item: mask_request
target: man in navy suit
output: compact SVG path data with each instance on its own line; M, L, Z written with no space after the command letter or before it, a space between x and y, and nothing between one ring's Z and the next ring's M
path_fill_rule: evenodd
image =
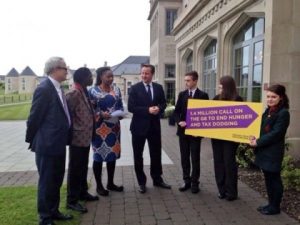
M184 184L178 190L182 192L187 190L191 187L191 192L195 194L199 192L200 162L200 157L201 137L196 137L189 135L185 135L186 119L187 107L188 99L208 99L208 94L202 91L197 88L198 77L198 73L196 71L192 71L185 74L184 80L187 89L179 93L178 99L175 107L174 116L178 126L177 134L179 137L179 141L181 157L181 163L183 172L183 176ZM191 168L191 163L192 165L192 171Z
M54 225L53 220L67 220L72 219L72 215L65 215L59 212L60 192L60 188L63 182L65 167L66 147L69 137L69 132L71 124L70 116L64 94L60 86L61 82L66 81L67 71L66 63L63 58L57 57L52 57L45 63L45 73L49 76L37 88L34 93L29 117L27 123L26 142L31 143L29 147L31 151L35 152L37 169L39 174L37 204L40 225Z
M166 107L166 101L163 89L161 85L153 82L152 81L155 71L154 65L144 64L141 69L141 77L142 81L132 86L131 89L128 101L128 111L134 114L131 123L130 128L132 135L132 143L134 155L134 165L139 187L139 193L146 193L146 176L143 169L143 153L145 142L147 139L149 148L151 161L150 168L150 173L154 184L152 185L170 190L171 186L165 183L162 178L161 145L161 133L160 118Z

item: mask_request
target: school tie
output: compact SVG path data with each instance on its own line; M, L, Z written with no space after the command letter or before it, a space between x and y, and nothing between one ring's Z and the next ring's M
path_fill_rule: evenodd
M147 86L147 93L151 101L152 101L152 97L150 85L148 83Z
M69 111L67 105L67 103L65 95L63 90L61 87L61 91L63 103L63 107L66 115L68 119L69 126L71 126L71 121Z

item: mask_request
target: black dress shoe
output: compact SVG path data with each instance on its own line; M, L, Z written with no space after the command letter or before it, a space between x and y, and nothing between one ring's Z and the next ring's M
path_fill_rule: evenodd
M80 199L80 200L89 201L95 201L99 200L99 197L98 196L94 196L87 192L87 193L81 196Z
M218 196L219 199L225 199L226 198L226 194L225 193L223 194L224 193L219 193Z
M163 181L159 182L153 182L153 184L154 186L166 189L171 189L171 186Z
M47 223L43 222L39 222L39 225L55 225L55 223L53 222L45 222Z
M81 213L86 213L88 211L86 207L82 206L80 203L76 203L72 204L68 203L67 206L67 208L72 210L77 211Z
M276 209L272 207L268 207L266 208L261 210L260 213L264 215L273 215L280 214L280 209Z
M104 196L108 196L109 195L109 191L103 188L97 188L96 191L99 195Z
M183 192L191 188L191 183L184 183L180 188L179 186L179 191L182 192Z
M194 194L198 193L200 190L198 185L192 185L191 188L191 192Z
M139 185L139 187L138 191L142 194L146 193L146 186L144 185Z
M237 197L235 196L227 196L224 198L228 201L233 201L237 199Z
M122 192L123 192L124 188L123 186L118 186L114 184L110 184L112 185L107 185L107 189L111 191Z
M268 205L262 205L257 208L257 212L258 210L259 212L263 210L268 208L269 207L269 203Z
M40 220L39 225L55 225L55 223L54 222L50 220L51 221L48 220L46 221L41 221Z
M58 212L52 215L52 217L53 220L69 220L73 219L73 216L69 214L63 214L60 212Z

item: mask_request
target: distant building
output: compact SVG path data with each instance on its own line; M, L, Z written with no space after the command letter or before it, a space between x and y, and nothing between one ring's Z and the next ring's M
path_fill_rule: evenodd
M5 78L5 94L17 93L19 90L19 75L18 71L14 68L12 68L8 73Z
M124 99L127 99L131 86L136 83L139 82L140 78L140 73L141 65L144 64L148 64L149 62L149 56L130 56L127 58L121 63L112 67L111 68L113 72L114 76L114 84L120 88L122 95Z
M18 83L18 92L19 94L26 93L32 93L34 89L35 90L37 83L37 76L32 70L28 65L21 73L19 76Z
M5 75L0 75L0 83L5 83Z

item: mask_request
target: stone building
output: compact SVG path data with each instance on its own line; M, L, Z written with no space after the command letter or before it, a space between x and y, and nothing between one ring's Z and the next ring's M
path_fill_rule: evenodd
M176 10L176 19L173 24L172 34L174 39L176 64L176 94L184 88L183 76L187 71L196 70L200 73L199 87L209 93L210 98L215 96L219 78L224 75L232 75L236 82L240 94L246 101L265 102L265 90L270 84L280 83L286 86L290 102L291 124L287 134L288 140L291 145L291 154L300 156L296 151L300 148L300 130L298 124L300 117L300 102L298 98L300 87L300 5L300 0L181 0L151 0L149 17L151 24L151 36L166 29L167 12L170 7ZM156 59L158 57L157 48L165 44L163 40L156 38L156 44L151 38L150 62L155 64L159 70L163 70L163 66L158 63ZM156 79L162 84L163 77ZM165 22L155 22L156 20Z
M18 92L19 94L26 93L32 93L35 89L37 85L37 76L28 65L21 73L19 76L18 83Z
M175 100L175 79L176 75L175 70L176 70L175 63L175 44L174 37L172 34L173 25L175 20L180 12L180 9L182 4L182 0L175 0L171 1L165 0L150 0L151 7L150 12L148 18L150 21L150 63L154 65L156 70L155 80L163 85L166 95L167 100L171 102Z
M19 75L18 71L14 68L12 68L8 73L5 78L5 94L17 93L19 90Z

